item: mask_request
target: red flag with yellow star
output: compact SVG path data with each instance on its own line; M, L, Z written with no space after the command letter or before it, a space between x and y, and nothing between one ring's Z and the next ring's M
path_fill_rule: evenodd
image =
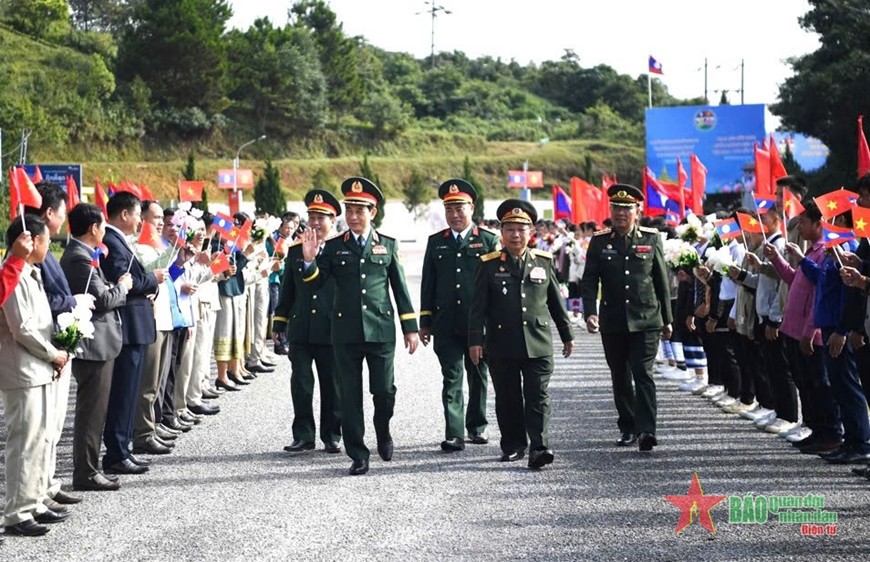
M787 222L800 214L805 210L799 198L786 187L783 191L783 212L786 222Z
M822 215L826 220L830 220L834 217L852 209L852 204L858 199L858 193L842 189L832 191L814 199Z
M746 233L764 233L763 226L756 217L748 214L738 212L736 215L742 231Z
M870 238L870 209L853 205L852 209L853 225L853 232L859 237L866 238Z
M179 196L179 200L183 202L189 201L190 202L195 202L202 201L202 194L205 183L204 181L187 181L183 180L178 182Z
M143 221L137 243L150 246L158 251L163 250L163 243L159 233L156 228L150 223Z

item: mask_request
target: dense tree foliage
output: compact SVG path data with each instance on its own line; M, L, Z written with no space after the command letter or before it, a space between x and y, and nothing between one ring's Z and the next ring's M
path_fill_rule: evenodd
M842 185L852 185L855 180L857 165L857 115L870 115L870 99L867 95L867 86L870 82L870 9L864 0L810 0L811 10L800 20L803 27L820 35L820 46L815 52L790 60L795 73L780 88L780 101L772 108L773 112L781 116L783 128L801 132L821 139L831 150L828 164L818 175L815 187L827 190Z

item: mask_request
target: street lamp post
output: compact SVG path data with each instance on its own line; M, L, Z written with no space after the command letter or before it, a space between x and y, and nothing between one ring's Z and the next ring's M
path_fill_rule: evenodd
M238 175L240 156L241 151L245 148L268 137L264 134L243 144L239 147L233 160L233 189L229 197L229 202L230 212L233 213L233 202L235 201L237 211L241 201L241 196L238 192Z

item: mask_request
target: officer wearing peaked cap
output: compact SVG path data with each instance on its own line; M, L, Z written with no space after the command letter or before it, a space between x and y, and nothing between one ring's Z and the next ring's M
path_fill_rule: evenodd
M338 383L333 354L331 328L335 283L332 279L316 290L308 283L304 282L304 257L301 243L297 241L288 248L284 275L281 285L281 291L273 322L273 337L288 332L289 354L292 369L290 382L294 416L292 426L293 442L284 448L287 452L296 453L315 449L315 422L312 404L314 389L314 374L312 363L316 365L320 394L320 437L327 453L340 453L341 422ZM328 191L315 189L308 192L304 198L308 213L308 224L320 240L325 240L332 231L336 217L342 213L338 200Z
M548 385L554 364L550 321L554 323L563 344L563 356L568 357L573 350L573 337L568 316L564 308L552 256L549 252L528 248L532 227L538 216L531 203L516 199L508 199L498 209L497 214L500 219L503 249L483 255L477 275L469 319L468 341L471 360L477 364L486 352L495 393L496 413L501 436L502 461L510 462L522 459L529 445L529 468L539 469L553 461L554 455L548 444L548 428L550 416Z
M365 178L353 177L342 182L346 221L350 231L326 241L319 255L321 240L312 229L301 234L304 272L303 281L316 290L332 278L335 283L331 328L335 361L340 383L342 430L346 451L353 461L349 472L354 475L365 474L369 468L370 451L364 443L365 425L363 410L363 361L369 366L369 387L374 401L374 423L379 454L384 461L392 460L393 442L390 432L390 420L393 415L396 391L393 368L396 342L395 318L399 320L404 337L405 346L411 354L416 350L418 339L417 316L413 308L398 253L398 242L374 230L372 222L383 196L377 186ZM396 303L395 311L390 299L390 288Z
M434 337L434 349L440 363L443 377L442 400L446 424L445 439L441 444L441 449L448 452L464 450L466 429L470 442L477 444L486 444L487 364L482 358L475 366L468 353L468 315L474 288L474 280L480 264L480 257L495 250L498 244L496 234L472 225L476 189L463 179L450 179L441 185L438 193L443 202L449 227L429 236L423 266L421 288L420 339L424 345L429 345L430 335ZM468 405L466 411L463 390L463 373L468 379Z
M668 279L661 238L657 230L637 226L638 206L644 199L640 190L632 185L614 184L606 191L610 200L612 228L597 232L589 242L586 265L581 283L581 291L588 330L593 333L600 331L606 359L611 372L620 436L617 445L626 446L637 440L640 450L649 451L658 443L655 435L657 404L652 371L660 337L666 339L670 338L672 317ZM601 290L601 303L598 307L599 286Z

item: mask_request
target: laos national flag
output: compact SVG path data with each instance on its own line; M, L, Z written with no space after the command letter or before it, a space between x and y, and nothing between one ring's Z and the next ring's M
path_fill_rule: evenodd
M727 241L733 238L735 238L741 235L741 231L735 219L733 217L715 222L714 225L716 231L722 241Z
M759 214L765 213L774 207L776 203L776 198L773 196L760 196L756 195L754 198L756 209Z
M571 221L572 217L572 200L560 186L554 184L552 194L553 200L554 216L554 220L566 219Z
M649 56L649 62L648 69L649 73L654 74L663 75L663 71L661 63L654 58L653 56Z
M215 217L212 224L215 230L219 231L222 235L227 236L234 227L234 218L219 212L218 212Z
M821 220L822 230L822 237L826 248L830 248L842 244L847 243L856 239L855 233L849 228L838 227Z

